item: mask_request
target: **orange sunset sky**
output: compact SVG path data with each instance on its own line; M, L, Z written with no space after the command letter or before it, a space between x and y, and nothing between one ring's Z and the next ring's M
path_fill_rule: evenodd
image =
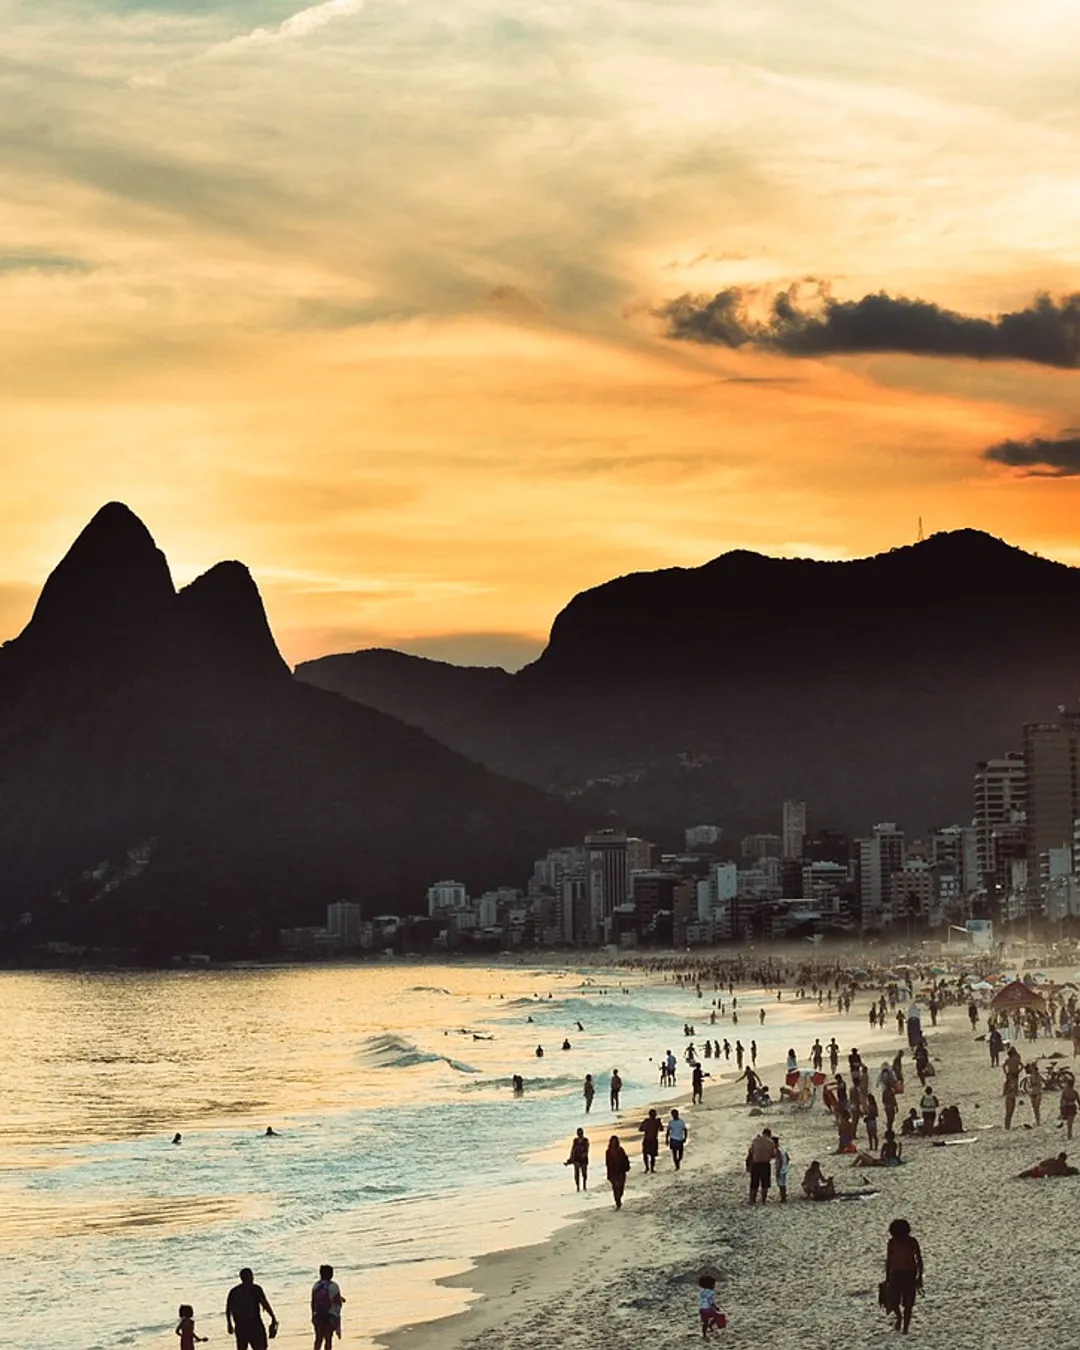
M700 563L731 547L841 559L911 541L918 531L973 525L1067 562L1080 562L1080 304L1067 298L1080 289L1080 7L1071 0L606 0L325 0L7 0L0 65L0 437L3 447L0 637L22 627L44 576L99 504L118 497L143 516L183 583L224 556L251 566L287 659L376 644L514 666L537 652L554 614L575 591L630 570ZM787 321L772 307L795 287ZM873 314L855 302L885 292Z

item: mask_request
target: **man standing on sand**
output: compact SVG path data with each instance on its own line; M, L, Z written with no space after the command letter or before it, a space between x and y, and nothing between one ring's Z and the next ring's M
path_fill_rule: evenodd
M659 1137L662 1124L655 1108L650 1108L647 1118L639 1124L638 1129L642 1136L642 1155L645 1173L655 1173L656 1161L659 1149Z
M619 1110L619 1102L622 1085L622 1080L616 1067L612 1072L610 1083L610 1105L612 1110Z
M810 1055L812 1067L815 1072L822 1072L824 1052L819 1039L815 1039Z
M1019 1091L1020 1058L1017 1054L1014 1060L1007 1056L1004 1068L1004 1078L1003 1093L1005 1118L1004 1119L1004 1129L1010 1130L1018 1099Z
M680 1170L688 1133L686 1122L681 1118L677 1108L672 1108L671 1115L665 1134L665 1140L670 1148L675 1170Z
M751 1141L746 1160L746 1167L749 1174L749 1203L754 1204L760 1189L762 1205L766 1203L771 1178L772 1166L777 1153L770 1129L766 1128Z
M261 1287L255 1283L251 1268L242 1268L239 1273L240 1283L231 1290L227 1296L226 1309L227 1332L231 1335L235 1334L237 1350L267 1350L268 1334L261 1317L261 1311L265 1311L270 1318L270 1336L276 1336L277 1320Z
M1004 1041L1000 1029L995 1025L988 1034L987 1039L991 1067L998 1067L1001 1053L1004 1047Z
M840 1054L840 1049L834 1036L827 1047L830 1061L830 1068L831 1072L835 1077L836 1073Z

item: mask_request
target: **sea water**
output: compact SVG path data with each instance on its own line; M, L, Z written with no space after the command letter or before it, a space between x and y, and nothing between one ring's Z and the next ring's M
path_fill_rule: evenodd
M280 1319L282 1350L309 1344L308 1292L322 1262L331 1262L346 1296L345 1330L352 1345L373 1346L381 1332L460 1310L468 1294L436 1284L485 1252L539 1241L569 1218L609 1201L603 1177L603 1142L617 1122L607 1103L611 1069L621 1070L624 1124L688 1088L683 1022L694 1023L699 1054L704 1037L757 1040L759 1063L776 1063L818 1010L739 989L742 1020L708 1022L714 990L695 991L610 969L399 963L164 972L0 973L0 1311L0 1343L29 1350L47 1324L49 1340L70 1350L170 1346L179 1303L194 1304L200 1333L224 1338L224 1297L241 1266L252 1266ZM593 1191L579 1197L562 1162L578 1124L593 1137ZM659 1058L670 1047L681 1060L676 1089L658 1088ZM591 1115L584 1115L582 1082L592 1072L598 1091ZM732 1062L706 1061L715 1082L736 1072ZM514 1098L509 1083L516 1072L527 1082L524 1097Z

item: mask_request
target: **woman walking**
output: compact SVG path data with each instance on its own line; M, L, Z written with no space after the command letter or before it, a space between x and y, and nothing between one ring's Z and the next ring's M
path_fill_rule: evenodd
M890 1223L886 1257L887 1308L895 1317L895 1329L906 1334L909 1330L912 1312L917 1292L921 1292L923 1287L923 1260L920 1245L912 1235L909 1221L898 1219Z
M617 1135L611 1135L605 1155L606 1175L611 1185L616 1209L621 1209L622 1200L626 1184L626 1178L631 1166L629 1157L623 1148Z

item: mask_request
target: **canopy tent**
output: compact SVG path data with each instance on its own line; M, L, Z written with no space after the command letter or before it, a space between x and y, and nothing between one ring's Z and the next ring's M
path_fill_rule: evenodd
M1010 1011L1016 1009L1028 1008L1044 1012L1046 1005L1045 999L1018 979L1015 979L1000 990L991 1000L990 1005L992 1009Z

